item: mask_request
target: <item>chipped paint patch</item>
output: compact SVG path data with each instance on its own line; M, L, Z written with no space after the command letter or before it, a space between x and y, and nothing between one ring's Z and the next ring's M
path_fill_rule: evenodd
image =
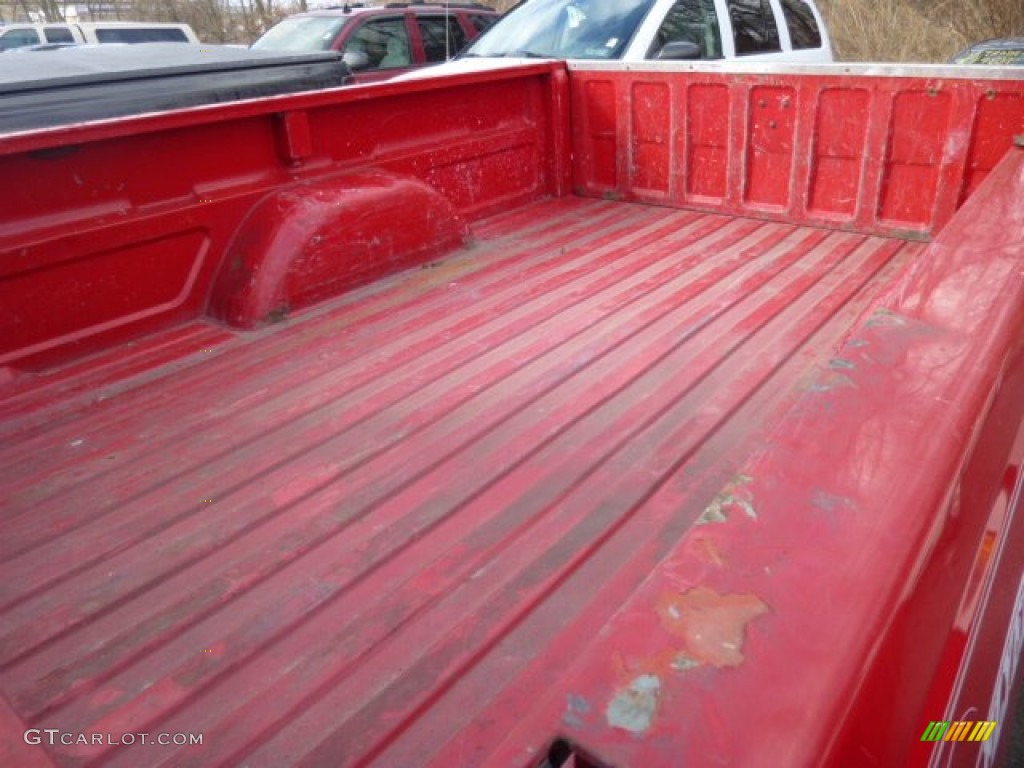
M673 660L671 665L674 670L681 671L686 671L700 666L700 662L683 653L679 653Z
M589 713L591 709L589 702L582 696L577 694L569 694L567 698L567 708L572 711L582 713Z
M728 519L722 510L722 503L717 497L695 521L695 525L704 525L712 523L724 523Z
M847 375L833 372L829 372L812 382L809 387L809 391L816 392L828 392L836 389L856 386L853 380Z
M574 727L583 727L583 718L591 711L591 707L588 701L583 697L577 694L569 694L567 697L566 710L562 718L563 722L568 725Z
M656 606L663 625L670 633L684 639L686 647L681 654L699 664L707 664L718 668L738 666L744 662L743 647L746 627L749 622L768 610L768 606L753 594L720 594L706 587L698 587L681 594L665 594Z
M824 491L818 490L814 492L811 501L812 505L821 510L827 513L834 513L842 509L847 510L852 510L856 506L852 500L846 497L828 493Z
M619 692L607 706L605 715L609 725L637 734L646 732L652 725L657 708L661 689L661 681L656 675L644 674L636 677L627 688Z
M753 480L750 476L739 474L720 492L704 510L694 523L698 525L703 525L711 523L725 523L728 519L728 510L732 508L739 508L749 519L757 519L758 515L753 505L750 492L745 487Z
M852 362L843 358L837 358L832 358L829 363L829 368L836 370L841 370L839 369L847 370L855 368L855 364Z
M865 323L865 327L897 327L907 325L907 319L889 309L883 307L875 310Z

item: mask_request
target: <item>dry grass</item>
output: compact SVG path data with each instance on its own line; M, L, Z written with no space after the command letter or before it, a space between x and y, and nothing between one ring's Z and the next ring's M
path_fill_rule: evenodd
M854 61L944 62L960 50L973 43L992 38L1024 34L1024 0L818 0L839 60Z
M828 27L837 59L848 61L944 61L965 46L965 38L952 27L949 18L931 14L927 17L915 9L905 0L821 0L820 5Z

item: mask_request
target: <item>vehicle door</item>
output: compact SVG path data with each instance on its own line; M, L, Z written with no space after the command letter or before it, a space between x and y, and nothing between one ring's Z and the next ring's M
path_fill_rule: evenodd
M720 10L724 53L727 58L735 57L744 60L769 60L778 58L784 49L776 5L772 0L718 0L717 4Z
M778 60L797 63L832 62L831 49L819 15L808 0L716 0L721 9L723 26L723 45L726 57L734 56L743 60Z
M444 14L428 15L422 14L414 17L414 26L416 41L422 51L422 57L418 63L424 65L441 63L451 58L466 46L475 35L475 31L471 26L463 24L463 20L455 13Z
M834 61L829 38L822 19L816 7L808 0L774 0L778 7L776 12L777 18L781 20L780 30L787 61L799 63L826 63Z
M649 59L670 59L713 60L720 59L724 56L721 26L718 21L719 13L714 0L676 0L665 15L644 56ZM689 51L679 48L680 44L689 45Z
M409 23L410 14L397 13L393 15L376 15L356 20L356 24L346 37L341 50L353 73L355 83L367 83L389 79L418 65Z

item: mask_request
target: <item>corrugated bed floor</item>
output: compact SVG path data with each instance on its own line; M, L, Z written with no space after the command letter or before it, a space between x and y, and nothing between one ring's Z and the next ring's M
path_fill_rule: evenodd
M0 400L0 476L3 535L0 541L0 687L9 707L30 726L73 732L203 733L203 747L55 747L56 764L279 766L297 764L457 765L481 757L535 695L543 694L756 447L889 276L921 248L914 243L590 199L542 202L483 222L475 246L449 259L390 279L264 331L243 335L198 322L9 386ZM537 734L538 749L555 737L552 732Z

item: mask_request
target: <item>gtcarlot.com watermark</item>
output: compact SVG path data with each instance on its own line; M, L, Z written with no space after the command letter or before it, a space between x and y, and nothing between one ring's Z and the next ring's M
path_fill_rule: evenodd
M138 744L152 744L168 746L203 745L203 733L163 733L153 734L146 732L123 733L117 734L106 732L76 733L46 728L44 729L29 729L24 732L23 737L25 743L30 745L69 746L124 746Z

